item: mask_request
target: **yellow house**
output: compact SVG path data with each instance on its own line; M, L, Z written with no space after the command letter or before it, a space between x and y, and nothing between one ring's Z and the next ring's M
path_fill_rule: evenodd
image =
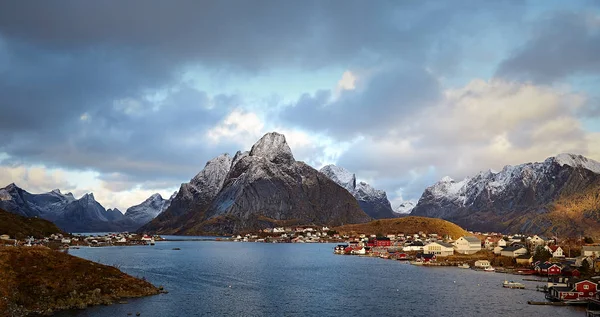
M526 265L530 265L533 261L533 257L530 255L522 255L517 257L516 258L516 263L519 264Z

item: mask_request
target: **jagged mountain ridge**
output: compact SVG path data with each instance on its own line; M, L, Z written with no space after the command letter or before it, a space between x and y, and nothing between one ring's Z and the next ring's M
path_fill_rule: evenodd
M364 182L357 183L355 174L350 172L342 167L331 164L325 166L319 170L333 181L347 190L357 199L362 210L368 215L373 218L380 219L397 217L394 213L385 191L376 189Z
M585 234L582 223L592 221L592 228L600 229L600 223L588 217L583 219L576 215L570 215L571 225L560 224L560 229L551 219L559 219L552 213L556 212L554 204L558 199L567 200L578 193L591 190L600 186L600 163L586 158L580 155L568 154L561 154L550 158L543 162L522 164L515 166L506 166L499 173L489 170L457 182L447 177L425 190L418 203L412 211L411 215L442 218L473 230L486 231L521 232L569 235Z
M165 199L158 193L154 194L140 204L133 206L128 208L124 216L125 217L131 220L140 226L144 225L153 219L169 207L174 197L176 196L177 192L175 192L169 199Z
M75 198L71 193L63 194L57 189L47 193L33 194L19 187L13 183L4 188L0 189L0 208L15 214L27 217L38 217L51 221L64 231L71 232L93 232L116 231L134 231L151 219L144 219L140 217L125 216L122 212L115 208L106 210L101 204L96 201L92 193L86 194L79 199Z
M346 223L367 222L370 218L360 208L356 200L344 189L316 170L302 162L296 161L283 135L273 132L265 135L247 152L237 152L233 158L226 153L207 162L206 167L188 183L184 183L168 209L148 224L140 228L139 232L151 232L175 234L188 234L211 233L224 234L254 230L286 224L312 224L335 225Z

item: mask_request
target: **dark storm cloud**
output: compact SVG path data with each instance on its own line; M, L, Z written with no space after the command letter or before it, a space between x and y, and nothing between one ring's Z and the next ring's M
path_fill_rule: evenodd
M531 37L526 43L500 64L497 75L503 77L530 80L540 83L551 83L572 75L591 75L596 76L600 75L600 20L593 10L586 12L565 12L557 13L546 19L535 28Z
M10 155L10 160L56 167L96 170L104 174L118 175L121 182L168 178L189 179L203 166L205 161L219 153L238 150L233 143L203 144L202 135L233 109L244 105L240 97L227 95L214 96L182 84L182 75L189 66L199 65L210 71L255 73L280 67L298 67L307 70L323 67L373 66L382 62L398 65L412 64L377 73L362 91L346 91L334 104L324 104L331 91L304 97L282 117L290 122L318 130L331 130L337 137L356 130L376 133L392 125L402 112L435 99L439 93L436 82L424 69L431 54L457 60L452 53L430 52L432 47L450 47L462 37L477 33L472 25L489 26L507 16L518 17L521 11L518 2L503 1L475 7L471 2L418 2L379 1L375 4L363 1L139 1L1 1L0 7L0 151ZM157 103L144 98L157 92L167 94L166 100Z

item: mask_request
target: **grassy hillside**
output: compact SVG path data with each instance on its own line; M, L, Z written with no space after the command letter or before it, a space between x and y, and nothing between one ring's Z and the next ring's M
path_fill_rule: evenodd
M54 233L63 233L56 225L49 221L38 218L29 218L14 214L1 209L0 210L0 234L7 234L12 238L23 239L30 236L37 238L42 238L50 235Z
M41 247L0 247L0 304L0 316L18 316L30 314L50 313L59 310L88 307L88 305L109 304L121 298L146 296L160 293L158 289L147 282L133 277L121 272L117 268L99 264L56 251Z
M381 219L363 224L356 224L340 226L333 229L341 233L349 233L380 234L399 234L397 233L411 234L420 232L429 233L436 233L441 236L448 235L455 239L468 234L465 230L453 223L441 219L424 217L408 216L408 217L388 219Z

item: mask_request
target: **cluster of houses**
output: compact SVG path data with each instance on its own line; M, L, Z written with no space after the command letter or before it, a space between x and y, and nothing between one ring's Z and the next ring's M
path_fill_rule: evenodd
M62 234L51 234L50 236L39 239L29 237L23 240L19 240L15 238L11 238L9 235L3 234L0 237L0 245L9 246L28 246L43 245L47 245L51 243L58 244L69 244L79 242L79 238L74 237L70 237Z
M335 234L329 235L330 228L326 227L280 227L264 229L259 233L248 233L244 235L234 235L228 240L236 242L262 242L285 243L323 243L341 240L340 234Z
M0 245L9 246L47 246L51 245L58 246L62 248L68 248L74 246L99 246L122 245L139 245L154 244L155 240L160 240L161 238L157 236L140 235L127 233L111 233L103 235L99 235L83 236L79 235L71 236L65 235L58 233L60 234L51 234L50 236L39 239L30 237L23 240L13 239L7 234L0 235Z

